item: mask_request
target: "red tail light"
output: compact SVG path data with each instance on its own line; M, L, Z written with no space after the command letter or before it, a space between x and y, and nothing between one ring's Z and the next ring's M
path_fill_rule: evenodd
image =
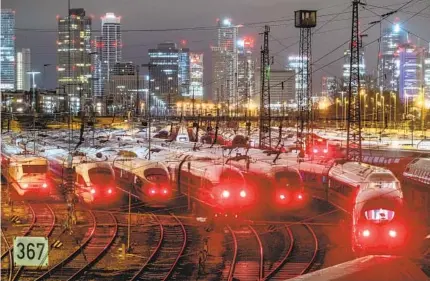
M240 191L240 197L244 198L248 195L247 194L245 190L241 190L243 191Z
M168 190L167 189L163 189L163 194L167 194L168 192Z
M222 197L227 198L230 196L230 192L228 190L224 190L222 193Z
M318 149L313 149L313 153L316 153L314 154L318 153Z
M157 191L153 188L151 189L150 190L150 194L155 194L156 192Z
M397 236L397 232L394 230L389 230L389 232L388 233L390 237L395 238Z
M96 190L94 188L90 190L91 194L95 194L96 192Z
M364 237L369 237L370 235L370 231L366 229L366 230L363 231L362 234Z
M23 183L22 185L22 189L23 187L24 189L29 187L29 184L27 183Z
M328 153L328 149L324 149L323 152L323 153L327 154Z
M112 193L112 189L108 189L108 193L111 194Z
M298 194L297 197L300 201L301 200L303 199L303 195L302 194Z
M42 186L43 188L47 188L47 184L45 183L43 183Z
M287 197L283 194L282 194L278 197L282 200L285 200L286 198Z

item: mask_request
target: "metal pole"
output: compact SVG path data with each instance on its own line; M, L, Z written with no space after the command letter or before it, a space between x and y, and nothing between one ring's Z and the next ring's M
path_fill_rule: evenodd
M127 243L127 251L128 253L131 249L130 250L130 245L131 227L131 195L132 183L130 186L130 189L128 193L128 226ZM132 163L131 160L130 163Z
M192 92L192 115L194 118L195 114L195 97L194 93L195 95L194 91L195 87L193 85Z

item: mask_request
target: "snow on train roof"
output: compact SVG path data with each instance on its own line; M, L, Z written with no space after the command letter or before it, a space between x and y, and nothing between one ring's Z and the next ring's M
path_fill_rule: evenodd
M288 280L291 281L318 281L322 280L329 281L360 281L364 280L369 281L379 281L383 280L398 281L428 281L430 280L418 266L405 257L386 255L384 256L372 255L353 260L306 274Z
M363 163L355 162L345 162L347 163L334 165L329 171L329 176L334 177L342 181L353 184L359 184L363 182L371 176L379 175L385 179L389 179L397 181L396 177L392 173L392 172L384 168L378 167Z

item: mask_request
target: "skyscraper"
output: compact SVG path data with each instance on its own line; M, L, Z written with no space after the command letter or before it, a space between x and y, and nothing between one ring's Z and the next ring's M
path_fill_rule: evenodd
M121 27L120 22L121 18L114 15L114 13L106 13L106 15L101 18L101 49L102 71L102 80L109 80L110 74L114 65L122 60L122 50Z
M424 64L424 73L425 87L427 103L428 104L430 105L430 44L429 42L429 47L426 51L425 53Z
M30 49L23 48L20 52L17 52L16 59L16 89L18 90L22 90L29 91L31 87L30 77L31 76L27 73L31 71L31 64Z
M190 54L189 49L185 48L181 48L180 50L179 48L178 59L178 82L180 95L183 96L189 95L190 91L192 91L192 89L190 83Z
M395 54L397 49L399 46L408 42L408 35L406 31L404 31L398 23L396 23L388 28L384 29L383 34L381 39L380 52L380 60L378 70L378 84L380 88L386 91L398 91L399 64L398 59Z
M110 79L105 81L106 103L107 111L110 114L129 111L135 111L137 99L136 93L139 88L139 100L141 105L140 112L143 112L143 105L145 101L141 91L143 84L143 80L137 76L136 66L131 62L120 62L122 63L117 63L112 66L110 75Z
M271 105L279 110L297 107L296 100L295 78L296 72L293 70L270 70L270 85ZM284 85L282 88L282 81Z
M336 91L336 77L330 76L323 76L322 79L322 88L321 95L324 97L333 97L333 96Z
M184 92L189 92L190 71L189 54L189 49L183 48L181 49L177 47L175 43L168 42L164 43L158 44L156 49L149 49L148 52L150 60L149 76L150 82L150 91L152 95L165 102L172 104L175 100L179 92L186 93Z
M238 56L237 75L237 85L238 99L238 103L244 105L255 95L255 61L253 55L254 42L253 38L247 37L242 38L244 39L239 39L237 43Z
M72 111L76 113L80 110L81 100L84 101L84 97L89 94L91 71L91 59L90 55L91 49L91 44L90 40L91 34L91 25L92 21L90 17L86 16L84 9L78 8L69 10L69 15L63 18L58 17L57 64L57 81L60 88L64 87L66 92L70 98L70 106Z
M290 55L287 59L287 64L286 69L289 70L294 70L295 72L295 80L296 102L297 100L298 91L301 90L303 77L306 77L307 69L302 67L304 66L303 65L300 59L300 56L294 55ZM307 85L305 83L303 90L305 93L306 91ZM304 62L306 62L308 58L304 57Z
M424 50L421 48L411 44L407 43L399 46L396 54L399 60L399 96L401 100L405 100L407 98L414 98L420 95L421 91L421 87L424 86L424 72L423 68L424 62Z
M203 69L204 71L203 64L203 53L190 53L190 89L195 92L194 93L194 97L202 99L204 94L203 89Z
M91 60L92 67L91 65L92 81L92 92L93 96L97 98L101 98L103 93L104 82L102 78L102 44L103 44L101 36L95 36L94 40L92 42L92 55L93 53Z
M8 9L1 9L1 54L0 52L1 62L0 89L15 89L15 11Z
M344 57L343 72L342 76L343 76L344 87L348 87L349 85L350 70L351 58L351 53L350 49L346 49L344 53ZM360 52L360 61L359 68L360 78L360 82L361 86L365 85L364 75L366 74L365 61L364 56L364 52L362 49Z
M212 47L212 68L213 76L212 91L215 97L222 87L223 94L221 100L233 104L237 93L236 91L237 83L236 79L237 77L237 61L238 57L237 50L237 40L238 28L241 26L234 26L230 19L218 20L217 21L218 26L217 33L217 46Z

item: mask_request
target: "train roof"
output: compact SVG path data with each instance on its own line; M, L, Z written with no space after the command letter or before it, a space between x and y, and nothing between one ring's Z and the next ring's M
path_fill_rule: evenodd
M403 174L404 177L415 180L422 183L430 185L430 158L417 158L412 161L412 162L408 164Z
M346 183L361 185L359 184L366 181L371 177L374 177L378 175L381 177L384 177L384 180L390 178L397 181L396 177L387 169L363 163L355 162L347 162L343 164L336 164L330 169L328 173L330 177L338 179Z
M307 274L290 279L288 281L360 281L364 280L369 281L378 281L382 280L399 281L428 281L430 280L418 266L405 257L395 256L374 256L367 256L326 268Z

